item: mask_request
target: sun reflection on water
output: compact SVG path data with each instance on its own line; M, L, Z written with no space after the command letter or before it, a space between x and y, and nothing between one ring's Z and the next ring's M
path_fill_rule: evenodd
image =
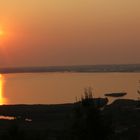
M4 80L2 74L0 74L0 105L2 105L6 103L6 101L4 97L3 96L3 84Z

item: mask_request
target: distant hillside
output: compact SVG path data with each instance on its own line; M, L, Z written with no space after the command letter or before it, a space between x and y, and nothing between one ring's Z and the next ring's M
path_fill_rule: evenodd
M127 64L125 65L85 65L81 66L83 65L71 66L56 66L40 67L18 67L4 68L0 68L0 72L1 74L8 73L29 73L46 72L140 72L140 64Z

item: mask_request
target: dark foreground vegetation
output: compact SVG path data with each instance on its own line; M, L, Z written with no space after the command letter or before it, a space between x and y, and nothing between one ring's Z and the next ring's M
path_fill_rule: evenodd
M85 95L80 100L75 103L71 104L57 105L12 105L0 106L0 114L7 116L13 116L16 118L13 120L0 120L0 140L140 140L140 113L139 102L134 100L120 99L115 101L111 104L107 106L107 98L103 98L94 99L91 92L90 91L85 91Z

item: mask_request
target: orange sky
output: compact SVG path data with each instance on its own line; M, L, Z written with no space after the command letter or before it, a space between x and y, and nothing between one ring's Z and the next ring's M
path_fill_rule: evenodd
M0 30L2 30L6 33L2 36L0 36L0 67L21 66L37 66L60 65L94 64L131 63L140 63L140 54L139 56L140 48L140 1L138 0L86 0L72 0L68 1L64 0L14 0L4 0L0 2Z

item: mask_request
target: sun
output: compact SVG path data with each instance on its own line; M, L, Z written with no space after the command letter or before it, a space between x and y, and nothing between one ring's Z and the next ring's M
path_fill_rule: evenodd
M0 36L3 36L4 35L4 31L2 30L0 30Z

